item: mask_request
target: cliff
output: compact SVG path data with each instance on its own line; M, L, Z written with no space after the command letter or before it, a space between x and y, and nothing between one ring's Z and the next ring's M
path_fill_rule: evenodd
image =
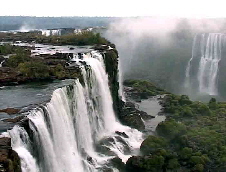
M21 168L20 159L17 153L13 150L12 151L11 144L11 140L10 138L4 137L5 138L0 138L0 171L9 172L21 172Z

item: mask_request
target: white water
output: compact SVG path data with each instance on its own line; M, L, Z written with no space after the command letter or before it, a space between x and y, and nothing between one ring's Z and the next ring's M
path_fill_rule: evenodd
M100 171L101 167L108 166L108 160L114 157L95 152L95 146L100 140L111 137L113 141L106 145L114 154L121 158L124 163L133 154L135 154L140 145L143 140L141 132L122 125L118 122L115 116L112 105L113 104L108 83L108 76L106 73L102 55L97 52L93 51L90 56L87 56L83 59L89 66L81 66L84 84L83 85L76 79L74 85L57 89L53 94L50 102L46 106L31 111L28 116L30 129L33 133L33 145L30 144L30 140L27 133L24 129L17 126L13 128L13 130L9 132L12 139L12 148L17 151L21 159L23 172L72 172L76 171L81 172L91 172ZM126 138L115 134L115 131L125 132L130 137ZM127 155L124 150L125 144L132 150ZM117 138L123 140L124 144ZM109 167L116 171L113 167Z
M122 63L119 57L119 65L118 63L119 70L118 74L119 78L119 95L124 102L126 102L126 100L124 92L123 82L122 67Z
M192 56L188 63L186 70L186 74L185 87L187 87L191 86L191 82L190 80L191 78L190 73L192 69L192 61L196 58L200 58L198 71L196 76L197 78L198 85L198 89L199 93L202 93L210 95L216 95L218 94L217 83L217 77L219 68L218 68L222 55L223 42L224 34L216 33L211 33L207 34L201 34L200 37L201 37L199 42L197 40L197 34L196 36L193 43ZM197 52L197 50L196 50L199 43L200 46L200 47Z
M61 29L58 29L54 30L40 30L42 31L42 35L49 36L53 36L54 35L58 36L61 35Z
M193 42L192 49L192 56L188 63L186 68L185 79L185 88L189 88L190 86L190 73L191 63L194 58L195 50L195 48L197 40L197 35L196 35Z
M4 60L0 63L0 67L2 67L2 63L3 64L5 60Z
M9 135L13 138L11 143L13 148L18 154L21 160L21 167L23 172L39 172L39 169L36 163L36 161L33 157L29 151L30 142L29 141L29 137L25 130L22 128L18 126L16 126L11 130L9 131Z

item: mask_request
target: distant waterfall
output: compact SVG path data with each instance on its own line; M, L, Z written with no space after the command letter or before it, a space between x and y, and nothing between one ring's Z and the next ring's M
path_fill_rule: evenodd
M23 172L97 172L102 171L104 167L110 168L114 171L118 171L109 165L109 160L117 156L124 162L131 156L132 152L128 154L124 150L125 144L132 150L138 149L143 139L141 132L126 126L121 125L115 117L112 105L113 104L110 91L108 84L108 77L105 68L102 55L94 50L91 55L86 57L82 60L77 59L76 63L81 63L80 66L83 80L81 85L80 80L75 80L74 84L66 87L60 88L54 91L50 102L44 106L31 111L28 116L29 122L29 127L32 132L32 138L30 138L26 130L16 125L9 133L12 140L12 147L19 155L21 159ZM101 140L107 138L111 138L112 142L105 145L114 155L107 155L97 152L95 146ZM114 132L117 131L123 132L129 137L120 136Z
M57 36L61 35L61 29L53 29L49 30L41 30L42 34L42 35L49 36Z
M185 76L186 78L185 82L185 86L186 88L190 87L190 73L191 63L194 57L196 43L197 41L197 35L196 35L193 42L192 49L192 56L188 63L187 68L186 66L186 71Z
M186 73L185 86L187 88L192 87L194 83L193 84L191 80L193 77L193 82L196 79L199 94L200 93L204 93L210 95L217 95L218 93L217 76L218 78L219 63L222 58L223 38L224 40L225 35L220 33L210 33L206 34L202 34L196 35L193 42L192 55L191 59L189 61L186 69ZM198 69L195 70L193 62L196 61L197 63L197 59L199 60ZM191 74L193 70L196 73L193 72L193 76L192 74Z

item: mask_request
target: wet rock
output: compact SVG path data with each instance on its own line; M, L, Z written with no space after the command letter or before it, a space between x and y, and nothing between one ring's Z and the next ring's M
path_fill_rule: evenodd
M125 138L129 138L129 136L124 132L116 131L115 133Z
M131 154L131 151L130 146L120 137L118 136L114 137L118 140L116 141L120 143L123 145L123 150L124 154Z
M111 163L113 167L115 167L121 172L125 172L125 165L120 158L116 157L112 159L111 158L110 163Z
M126 142L127 141L124 141L122 137L118 136L114 136L116 137L110 137L102 139L96 146L96 150L99 152L100 152L109 156L117 156L116 153L115 153L112 151L111 150L112 145L115 145L116 143L117 141L117 143L122 145L123 147L123 152L126 154L130 154L131 152L131 150L129 146Z
M124 125L126 125L136 129L142 131L145 129L145 126L142 120L140 115L138 114L132 114L128 115L125 115L121 118Z
M7 85L3 83L7 83L8 85L15 83L19 82L17 81L21 79L19 75L21 74L15 69L7 67L1 67L0 70L0 86L3 85Z
M92 157L88 156L87 159L87 160L89 163L94 165L94 161Z
M111 137L107 138L104 138L101 140L99 142L96 146L96 149L97 151L109 156L118 156L113 152L111 151L109 147L113 144L110 144L114 142L114 139Z
M83 59L83 54L82 53L78 53L78 57L79 59Z
M17 123L21 121L24 117L25 116L17 116L19 117L5 119L1 121L13 123Z
M2 56L0 56L0 63L6 59Z
M10 148L11 146L11 138L5 137L1 138L0 139L0 147L6 147Z
M126 102L121 101L120 113L119 118L124 125L127 125L131 127L139 130L142 131L146 128L145 127L144 123L140 114L141 110L140 112L139 110L135 108L135 104L131 102L124 103ZM144 114L143 111L142 113Z
M108 49L108 46L106 45L96 45L93 47L92 48L96 50L103 51Z
M3 112L8 114L11 115L19 113L20 109L12 108L7 108L5 109L0 109L0 112Z
M135 104L131 102L126 102L125 105L127 107L135 108Z
M0 170L4 172L22 172L21 168L20 159L17 153L13 150L12 151L11 144L11 139L6 137L2 137L4 138L0 138Z
M156 117L154 116L148 115L146 112L142 111L139 112L143 120L148 120Z

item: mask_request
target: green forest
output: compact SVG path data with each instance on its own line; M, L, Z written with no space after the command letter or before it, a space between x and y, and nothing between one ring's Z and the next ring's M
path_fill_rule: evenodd
M191 101L187 95L178 95L167 93L160 102L163 107L162 111L166 116L166 120L158 125L155 135L151 135L146 138L141 145L140 150L143 156L136 156L132 157L127 161L126 166L127 171L134 172L163 172L167 171L178 172L201 172L205 171L218 172L225 171L226 167L226 136L225 138L226 130L226 102L217 102L216 98L211 98L208 103L203 103L199 101ZM134 82L136 87L141 81Z

